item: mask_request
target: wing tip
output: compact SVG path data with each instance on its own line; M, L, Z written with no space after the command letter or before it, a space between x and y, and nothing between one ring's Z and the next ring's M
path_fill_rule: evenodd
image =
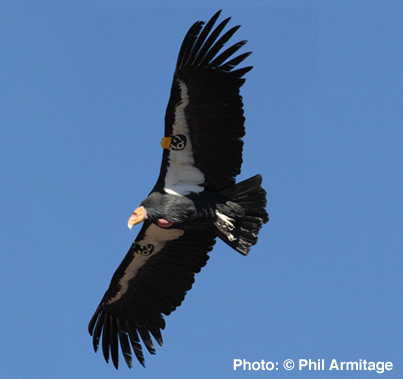
M189 29L182 43L178 57L175 73L185 67L191 67L206 68L211 67L225 71L230 71L234 68L226 62L240 48L247 43L247 40L239 41L232 45L227 50L222 51L223 48L233 36L240 27L240 25L236 25L220 36L226 26L232 17L228 17L215 26L217 20L223 11L220 9L210 18L208 22L198 21ZM237 65L251 53L247 54L240 54L243 58L238 61ZM240 56L230 59L235 62Z

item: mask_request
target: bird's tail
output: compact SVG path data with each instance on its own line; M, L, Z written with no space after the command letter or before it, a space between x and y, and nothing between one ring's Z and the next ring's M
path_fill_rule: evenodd
M257 175L224 190L220 193L226 200L223 204L218 205L215 212L217 217L214 223L217 229L217 234L223 241L243 255L247 255L251 246L257 243L257 235L263 224L269 221L269 216L265 209L266 203L266 191L261 187L262 179L262 175Z

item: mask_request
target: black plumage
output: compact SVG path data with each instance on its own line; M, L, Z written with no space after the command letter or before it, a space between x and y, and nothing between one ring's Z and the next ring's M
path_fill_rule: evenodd
M161 330L165 327L164 315L168 315L179 306L194 282L194 277L206 263L217 237L245 256L257 241L257 235L262 225L269 220L266 210L266 193L261 186L262 177L258 175L235 185L235 178L241 170L244 129L243 105L239 90L245 80L243 76L253 67L236 68L250 53L233 56L247 41L240 41L221 51L240 26L236 26L223 33L230 19L226 19L214 27L221 12L217 12L207 23L197 22L188 31L180 48L168 105L165 117L165 133L162 143L164 147L160 175L154 188L129 219L129 227L144 222L140 232L113 276L111 283L89 324L89 331L93 338L93 345L96 352L100 344L106 361L111 358L114 365L118 369L119 345L127 365L131 368L133 353L144 366L144 358L141 341L151 354L156 353L152 339L162 346Z

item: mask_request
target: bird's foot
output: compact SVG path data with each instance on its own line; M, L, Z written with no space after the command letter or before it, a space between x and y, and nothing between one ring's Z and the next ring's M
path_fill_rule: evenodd
M217 224L218 224L223 228L228 231L231 231L235 229L235 225L234 224L235 220L217 211L216 210L217 220Z

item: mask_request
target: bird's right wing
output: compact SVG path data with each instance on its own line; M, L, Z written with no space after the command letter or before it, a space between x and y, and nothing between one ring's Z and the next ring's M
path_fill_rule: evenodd
M162 314L168 315L180 305L184 298L187 291L191 289L195 275L206 263L208 259L207 253L211 250L215 242L215 232L207 229L193 229L189 230L171 229L164 229L146 221L141 231L114 275L110 285L89 324L89 332L93 337L93 345L96 352L101 342L104 359L108 362L110 355L116 368L118 368L119 344L128 367L132 367L132 350L140 363L144 365L144 358L140 341L140 336L150 354L154 354L155 350L150 335L162 346L161 330L166 326Z

